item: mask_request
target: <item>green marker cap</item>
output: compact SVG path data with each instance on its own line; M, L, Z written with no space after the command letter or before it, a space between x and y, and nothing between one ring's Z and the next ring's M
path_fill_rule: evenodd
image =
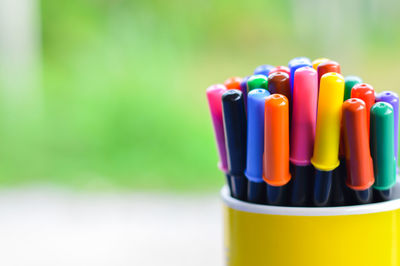
M350 98L351 98L351 91L353 87L357 84L362 83L362 79L360 77L354 76L346 76L345 79L345 86L344 97L344 101L345 101Z
M266 76L262 75L251 75L247 82L247 88L248 92L249 92L254 89L259 89L259 88L263 89L268 90L268 79Z
M371 151L373 160L374 168L375 182L372 188L379 190L388 190L396 183L396 162L394 152L394 112L392 106L385 102L379 102L374 104L371 110L370 125Z

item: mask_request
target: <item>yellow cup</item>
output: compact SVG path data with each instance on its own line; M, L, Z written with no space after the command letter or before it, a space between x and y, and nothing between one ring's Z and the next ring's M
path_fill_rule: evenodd
M354 206L338 207L307 208L301 207L281 207L251 204L234 199L229 194L228 188L224 187L221 192L224 203L225 221L225 245L226 265L233 266L292 266L343 266L370 266L400 266L400 182L394 186L394 194L396 199L385 202Z

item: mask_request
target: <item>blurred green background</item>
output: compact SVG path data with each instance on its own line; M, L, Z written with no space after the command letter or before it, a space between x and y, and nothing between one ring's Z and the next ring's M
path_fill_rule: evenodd
M377 91L388 90L400 91L398 87L400 31L399 24L400 3L395 1L326 1L308 0L304 1L228 0L215 1L209 0L78 0L60 1L42 0L30 8L36 15L35 34L37 42L32 68L24 73L3 71L0 100L0 181L3 186L34 184L62 185L80 189L201 190L216 189L223 184L223 177L216 167L217 154L204 91L209 85L223 82L227 77L248 75L260 64L286 65L291 58L299 56L331 58L341 63L343 75L356 74L374 86ZM14 81L28 80L27 76L36 82L28 85L30 93L13 89ZM2 69L7 69L12 62L0 58ZM7 55L9 48L3 45L3 55ZM25 43L16 40L16 47Z

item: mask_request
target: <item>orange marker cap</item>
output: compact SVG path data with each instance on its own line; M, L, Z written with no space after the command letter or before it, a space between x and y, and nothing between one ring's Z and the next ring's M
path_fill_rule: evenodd
M240 90L240 85L242 81L242 78L238 77L231 77L227 79L224 83L225 87L229 90L231 89L235 89Z
M344 126L344 137L346 161L346 165L348 174L346 182L347 186L354 190L365 190L372 186L374 182L374 174L373 163L370 151L369 139L366 114L367 110L366 106L363 100L352 98L345 101L342 107Z
M287 98L280 94L273 94L266 98L265 104L264 145L263 168L263 180L272 186L282 186L290 182L291 176L289 169L289 102Z

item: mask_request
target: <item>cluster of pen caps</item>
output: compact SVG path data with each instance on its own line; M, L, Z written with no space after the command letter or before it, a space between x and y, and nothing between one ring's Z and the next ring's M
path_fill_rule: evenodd
M363 204L390 199L396 180L396 170L398 151L398 119L399 100L396 93L388 91L376 93L373 87L356 76L342 76L340 66L337 62L324 58L320 58L312 61L304 57L298 57L291 60L287 66L277 66L263 65L256 68L253 75L244 78L231 77L222 84L213 85L206 90L219 154L219 168L225 173L232 197L253 203L286 206L337 206Z

